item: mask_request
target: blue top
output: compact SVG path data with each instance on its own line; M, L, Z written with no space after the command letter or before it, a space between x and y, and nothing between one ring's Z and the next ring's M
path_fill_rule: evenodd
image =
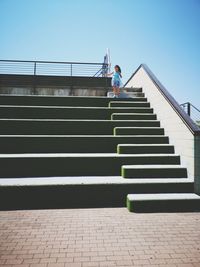
M123 87L123 85L121 79L120 72L118 72L114 71L112 78L112 86L115 86L115 83L117 83L119 87Z
M113 78L112 76L113 80L117 80L120 81L121 77L120 78L120 73L118 72L114 72L113 74Z

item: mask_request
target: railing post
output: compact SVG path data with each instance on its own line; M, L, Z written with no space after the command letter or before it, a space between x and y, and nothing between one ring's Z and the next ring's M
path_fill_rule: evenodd
M191 105L188 101L187 106L187 113L190 117L191 115Z
M36 60L34 63L34 71L33 84L33 93L35 96L36 92L36 72L37 74L36 65Z
M36 76L36 60L34 63L34 76Z
M72 72L72 63L71 66L71 77L73 73Z

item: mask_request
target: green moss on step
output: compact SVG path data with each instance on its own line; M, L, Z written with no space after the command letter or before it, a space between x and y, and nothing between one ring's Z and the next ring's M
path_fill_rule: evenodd
M120 147L121 146L117 145L117 153L120 154L121 152L120 151Z
M121 170L121 175L124 179L125 177L125 170L122 165Z
M127 196L126 202L127 210L128 208L129 212L133 212L134 211L133 204L133 203L129 201L128 197Z

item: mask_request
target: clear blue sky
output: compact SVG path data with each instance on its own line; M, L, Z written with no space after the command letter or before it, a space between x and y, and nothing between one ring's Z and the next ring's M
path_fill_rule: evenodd
M200 0L93 0L0 0L0 59L52 60L67 61L101 62L108 46L111 51L112 64L119 64L122 68L125 82L141 63L146 63L159 79L180 103L190 101L200 108Z

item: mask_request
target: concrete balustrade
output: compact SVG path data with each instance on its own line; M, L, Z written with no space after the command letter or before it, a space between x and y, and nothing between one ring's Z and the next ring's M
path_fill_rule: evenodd
M157 115L157 119L161 121L161 127L165 128L165 133L170 139L170 143L174 145L176 153L181 154L181 161L183 166L187 167L188 171L188 176L195 181L195 192L200 194L200 130L194 124L190 119L187 114L180 110L178 103L174 99L164 87L160 83L150 70L145 65L141 65L129 80L126 85L126 87L142 87L144 92L154 111Z

